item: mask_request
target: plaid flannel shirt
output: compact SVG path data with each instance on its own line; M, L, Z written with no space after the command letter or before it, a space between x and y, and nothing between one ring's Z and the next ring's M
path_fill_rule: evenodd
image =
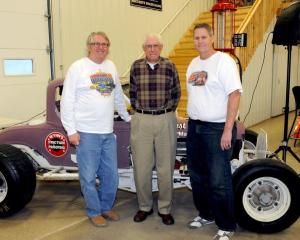
M138 109L143 110L155 110L172 109L172 112L176 110L181 94L180 84L178 74L175 65L166 58L160 57L159 61L152 70L146 59L140 59L135 61L132 65L130 73L130 97L131 105L134 110Z

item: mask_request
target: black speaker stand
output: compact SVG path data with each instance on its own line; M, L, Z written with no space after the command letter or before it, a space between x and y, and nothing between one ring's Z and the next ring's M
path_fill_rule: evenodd
M278 153L282 151L282 159L285 163L286 161L286 157L287 153L290 153L300 164L300 159L293 151L288 145L289 136L288 135L288 123L289 107L290 87L290 77L291 63L291 59L292 45L287 45L288 54L287 71L287 78L286 95L284 111L284 131L282 143L274 153L269 156L271 157L276 156Z

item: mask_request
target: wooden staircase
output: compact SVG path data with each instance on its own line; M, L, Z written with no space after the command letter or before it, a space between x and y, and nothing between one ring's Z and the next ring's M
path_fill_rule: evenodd
M262 0L256 0L255 4L252 6L238 8L235 14L235 28L237 33L242 33L246 32L248 35L248 47L237 49L236 55L240 58L243 70L245 69L255 51L257 46L263 40L263 35L274 16L281 2L280 0L274 0L270 1ZM185 76L188 65L194 57L198 56L198 52L195 50L193 42L193 29L196 24L205 22L211 25L212 23L212 12L204 12L197 18L181 39L174 49L169 55L169 59L176 65L181 83L182 95L177 110L179 117L187 117L186 108L187 102L186 81Z

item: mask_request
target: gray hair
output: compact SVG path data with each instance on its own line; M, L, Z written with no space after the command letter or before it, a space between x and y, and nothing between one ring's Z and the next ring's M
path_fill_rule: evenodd
M208 31L209 36L213 36L213 30L211 26L207 23L199 23L195 25L193 31L194 33L196 29L204 28L205 29Z
M157 40L161 46L163 46L163 42L160 34L152 33L148 34L147 34L144 39L143 43L142 47L143 45L143 49L145 47L146 43L149 38L153 38L157 39Z
M96 36L101 36L105 38L108 43L108 46L110 46L110 41L107 35L103 32L99 31L100 32L94 32L90 33L86 41L86 44L87 46L90 45L91 42L93 37Z

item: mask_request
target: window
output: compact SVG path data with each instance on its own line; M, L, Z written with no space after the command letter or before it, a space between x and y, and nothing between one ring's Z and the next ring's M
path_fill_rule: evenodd
M5 59L4 62L4 75L7 76L32 75L33 75L33 60L31 59Z

